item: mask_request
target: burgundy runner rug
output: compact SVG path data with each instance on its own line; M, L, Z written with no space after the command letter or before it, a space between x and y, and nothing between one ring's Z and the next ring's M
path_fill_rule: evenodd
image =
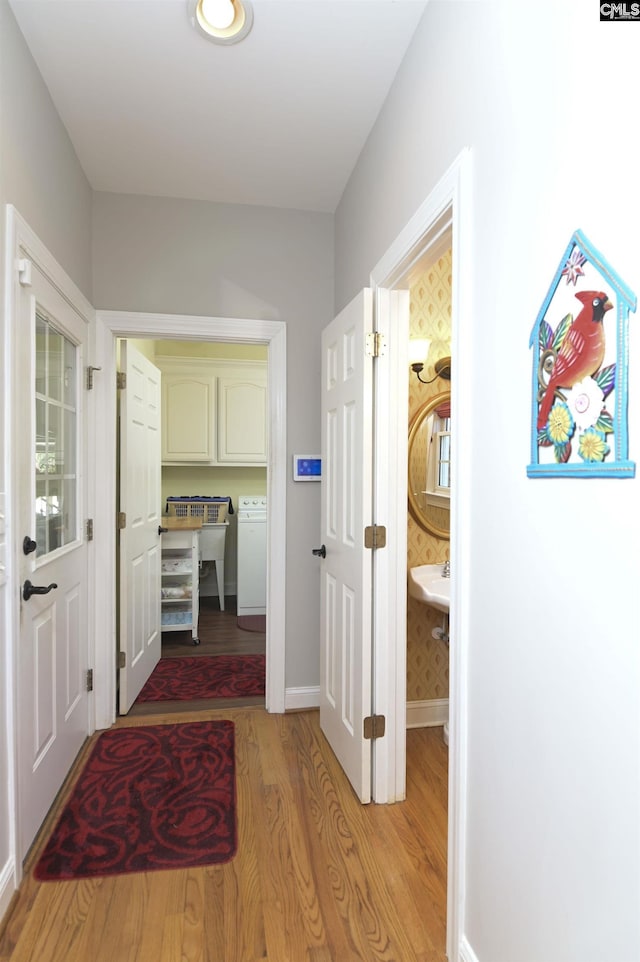
M258 654L249 655L187 656L161 659L138 695L137 702L143 702L175 700L179 701L214 698L257 696L265 694L265 656Z
M67 880L166 869L179 869L227 862L236 854L236 838L234 724L228 720L114 729L100 735L34 871L37 880Z

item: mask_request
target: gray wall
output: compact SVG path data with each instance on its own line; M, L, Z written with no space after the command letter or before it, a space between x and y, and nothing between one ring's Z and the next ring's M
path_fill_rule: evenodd
M103 309L278 320L287 322L287 439L289 455L319 450L320 330L332 318L333 291L333 219L330 215L284 210L96 193L93 211L94 306ZM310 550L319 540L319 486L298 484L288 481L287 538L286 687L305 687L319 684L319 572Z
M552 4L431 2L336 214L336 310L368 282L368 274L464 146L472 152L472 270L463 282L473 308L455 361L468 372L469 408L456 412L468 438L470 530L461 532L470 580L461 586L468 618L468 766L462 796L467 806L466 907L463 924L468 956L482 962L637 962L640 956L640 682L639 606L640 480L527 479L531 400L530 331L572 232L580 227L636 293L640 290L637 229L640 206L636 140L632 140L638 85L637 27L598 23L598 10L570 0ZM630 457L640 461L639 317L630 317Z
M0 264L0 303L4 304L5 204L13 204L88 298L91 294L91 191L40 75L29 53L6 0L0 0ZM10 778L8 738L12 733L7 694L12 684L12 675L8 665L7 633L5 629L6 607L5 589L0 586L0 654L1 684L5 690L0 698L0 875L5 880L10 858L9 819L9 798ZM12 460L4 455L7 404L5 400L0 428L0 443L4 452L0 469L0 492L5 492ZM8 358L4 357L0 377L1 396L6 399L8 386ZM10 886L0 891L0 915L5 907L4 900L10 893ZM4 310L0 322L0 343L4 343Z

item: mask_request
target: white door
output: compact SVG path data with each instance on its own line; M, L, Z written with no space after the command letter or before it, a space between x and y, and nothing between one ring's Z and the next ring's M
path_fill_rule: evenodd
M364 719L371 713L371 656L372 564L371 551L364 548L364 529L370 522L372 507L372 425L373 411L372 388L372 358L366 355L366 334L372 330L372 293L367 289L360 293L322 333L322 472L321 538L327 554L321 560L321 646L320 707L321 727L361 801L368 802L371 797L371 742L364 738Z
M20 854L24 857L89 731L89 698L87 690L88 648L88 562L83 520L86 516L86 425L83 376L89 324L33 262L30 280L21 285L16 308L20 333L16 353L16 424L18 480L17 504L21 592L20 641L18 652L18 797Z
M161 558L161 435L160 428L161 388L160 371L130 343L122 341L119 371L125 375L125 386L119 393L120 443L119 447L120 497L119 511L125 522L119 533L119 651L120 655L119 688L119 710L121 714L127 713L161 656L161 599L160 580Z

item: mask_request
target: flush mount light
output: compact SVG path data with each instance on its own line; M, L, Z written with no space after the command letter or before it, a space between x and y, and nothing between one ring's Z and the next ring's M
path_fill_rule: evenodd
M188 0L188 10L189 18L194 28L210 41L227 45L237 43L246 37L250 31L253 23L253 11L250 3L245 0Z

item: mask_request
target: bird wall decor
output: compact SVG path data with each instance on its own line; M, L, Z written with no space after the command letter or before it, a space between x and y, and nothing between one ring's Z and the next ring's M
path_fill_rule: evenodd
M603 321L606 312L612 309L613 305L606 293L593 291L579 291L574 295L583 305L577 317L569 325L563 338L552 369L550 378L542 399L538 415L537 426L539 431L546 425L557 391L561 388L570 388L588 376L593 376L602 365L605 354L606 339Z
M636 464L628 459L628 314L636 309L636 297L620 277L580 231L576 231L565 251L535 322L529 343L534 352L533 369L531 435L531 462L527 468L528 477L561 476L601 476L634 477Z

